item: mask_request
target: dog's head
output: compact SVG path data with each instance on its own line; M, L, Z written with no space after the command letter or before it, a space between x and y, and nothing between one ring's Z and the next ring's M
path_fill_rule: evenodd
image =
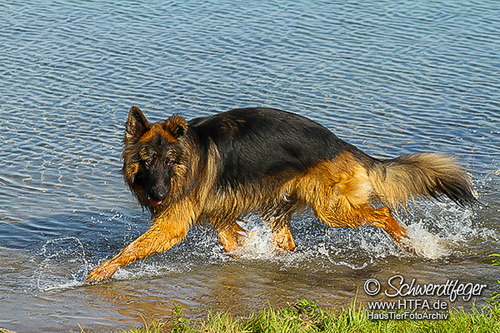
M184 118L178 115L174 115L164 121L158 122L151 125L138 107L133 106L130 110L126 126L124 141L124 150L122 156L124 161L123 172L126 182L142 204L152 210L163 203L169 194L172 180L185 163L183 159L183 147L188 128L188 124Z

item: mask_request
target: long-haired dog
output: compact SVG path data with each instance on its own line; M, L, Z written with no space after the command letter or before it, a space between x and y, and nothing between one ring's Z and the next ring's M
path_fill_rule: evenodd
M432 153L408 155L386 160L372 158L354 146L341 140L326 128L304 117L288 112L266 108L244 108L186 121L182 116L174 115L163 121L150 124L140 110L135 106L130 109L124 138L123 173L126 182L141 204L151 212L153 223L149 230L112 258L91 271L87 277L88 282L104 281L118 269L154 253L165 251L186 237L189 228L196 223L210 222L218 233L218 238L226 251L234 251L242 241L240 234L244 231L236 222L250 213L260 213L272 229L274 246L287 250L293 250L295 246L290 230L291 216L309 206L317 218L332 227L355 227L370 225L382 228L399 245L406 247L407 230L394 219L388 206L393 208L415 196L438 198L444 195L462 206L475 201L470 182L459 164L449 156ZM369 205L375 202L386 203L384 207L377 209Z

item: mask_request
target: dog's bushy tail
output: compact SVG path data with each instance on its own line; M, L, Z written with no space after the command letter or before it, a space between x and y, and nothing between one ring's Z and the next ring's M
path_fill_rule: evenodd
M420 197L440 199L443 195L449 198L461 206L471 205L477 202L469 179L455 158L445 155L433 153L405 155L394 159L382 160L376 160L368 169L369 178L379 200L395 208L402 204L406 205L408 198Z

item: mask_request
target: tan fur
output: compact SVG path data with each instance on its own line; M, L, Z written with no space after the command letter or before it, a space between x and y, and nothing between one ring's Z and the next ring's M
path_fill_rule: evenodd
M326 161L312 168L301 177L295 180L295 190L299 199L312 209L317 218L332 227L349 227L354 228L369 224L382 228L398 243L404 247L403 240L406 234L406 229L398 223L392 216L389 208L385 207L377 210L369 205L373 196L373 189L366 168L354 158L351 153L343 153L331 161Z
M401 205L405 206L409 198L414 199L414 196L423 197L429 197L433 196L433 192L443 184L450 183L459 183L471 189L470 183L461 167L453 157L434 153L425 153L405 156L383 163L375 164L370 171L369 178L374 190L380 201L384 202L395 209Z
M118 254L111 259L101 264L90 272L85 280L88 282L95 282L102 281L110 277L116 270L125 266L139 259L145 258L154 253L165 251L185 238L188 230L194 218L192 205L189 200L183 200L172 206L169 211L154 220L153 224L148 231L141 236L126 247Z
M246 234L246 230L241 227L235 222L224 229L218 231L218 239L223 246L226 252L232 252L236 250L243 242Z

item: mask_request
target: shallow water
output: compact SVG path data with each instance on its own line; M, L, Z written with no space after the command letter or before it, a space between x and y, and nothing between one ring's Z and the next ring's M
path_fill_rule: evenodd
M372 277L382 281L396 274L425 283L443 283L448 279L489 284L477 303L489 298L500 275L487 256L499 252L500 126L500 3L496 1L445 1L425 3L411 1L350 3L265 1L251 4L228 2L98 2L86 3L37 1L26 4L11 1L0 5L0 111L0 259L0 326L20 332L123 328L154 318L169 318L174 301L192 318L203 318L209 309L245 314L269 304L281 307L302 297L326 306L348 305L356 295L363 301L372 299L363 292L364 281ZM226 256L211 229L203 226L192 229L185 241L167 252L142 260L118 272L112 282L91 286L82 284L87 272L147 230L149 220L128 191L120 176L123 127L130 105L138 105L151 120L159 120L175 112L189 118L245 106L268 106L292 111L314 119L373 156L384 157L427 151L455 154L471 174L482 205L464 210L449 202L411 204L410 213L400 212L399 219L410 227L422 255L411 255L399 251L381 231L368 226L357 230L326 228L309 213L295 220L292 230L298 249L288 254L270 250L270 234L256 217L250 220L251 237L238 259Z

